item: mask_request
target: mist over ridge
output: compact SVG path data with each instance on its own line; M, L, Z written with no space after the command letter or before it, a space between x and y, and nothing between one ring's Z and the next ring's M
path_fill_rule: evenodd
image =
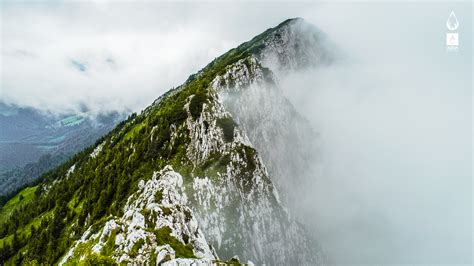
M305 226L324 248L331 263L390 264L416 263L437 264L470 264L472 260L472 46L472 3L381 4L359 3L239 4L235 6L215 3L189 5L185 9L182 4L154 3L135 5L124 3L69 3L51 12L48 6L38 5L30 9L21 4L2 4L2 75L0 95L5 102L34 107L56 114L72 111L92 116L113 111L139 113L159 96L182 83L189 76L218 56L264 30L291 17L300 17L320 30L327 42L312 55L323 60L321 64L300 66L291 61L277 62L273 56L261 57L262 66L272 70L277 90L271 86L254 83L236 105L232 94L219 93L239 127L243 127L264 163L278 188L292 197L281 197L290 214ZM457 53L447 53L445 44L446 18L453 9L460 23L461 46ZM120 19L125 13L133 23L125 25ZM15 17L28 15L33 19L17 22ZM20 28L28 29L24 35L16 35ZM258 129L249 132L248 124ZM268 12L261 16L262 7ZM262 131L267 142L261 140Z

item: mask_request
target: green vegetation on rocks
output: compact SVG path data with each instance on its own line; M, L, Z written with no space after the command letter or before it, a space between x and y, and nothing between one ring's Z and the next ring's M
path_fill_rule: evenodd
M184 186L189 186L190 181L201 173L213 178L218 178L217 169L224 171L231 162L230 154L217 154L208 158L206 162L200 165L193 164L187 156L187 148L190 142L189 131L184 122L188 119L197 119L202 115L204 103L212 103L211 81L229 65L252 54L262 48L263 39L272 32L272 28L262 34L219 57L199 72L193 75L181 86L168 92L153 104L139 114L133 114L92 146L77 154L71 159L43 176L37 186L24 189L0 209L0 264L17 264L34 262L45 265L56 264L80 238L88 228L92 228L92 233L96 233L111 216L119 217L123 215L124 207L128 199L137 189L140 180L149 180L155 172L169 164L184 177ZM177 258L195 258L192 245L184 243L171 235L171 229L165 226L159 229L152 229L158 245L169 245L175 250ZM236 148L245 161L241 164L246 166L240 178L244 180L245 191L250 190L252 173L256 168L254 160L256 152L252 147L240 146ZM113 240L109 240L102 254L85 254L85 259L79 262L85 265L114 265L115 261L109 258L115 245ZM217 120L218 125L223 131L225 141L232 142L234 137L235 123L230 117ZM79 245L75 252L90 250L91 246ZM144 243L138 241L131 250L136 253ZM163 199L162 192L154 195L156 201ZM172 211L163 207L165 215ZM188 103L190 118L186 109Z
M228 117L224 117L226 118L221 118L217 120L217 122L218 126L222 128L224 135L225 140L228 142L232 142L234 137L234 130L236 126L236 125L232 118Z

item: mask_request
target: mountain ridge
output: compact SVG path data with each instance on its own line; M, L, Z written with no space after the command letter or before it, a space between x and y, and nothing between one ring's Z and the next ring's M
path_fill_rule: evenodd
M234 67L261 70L253 82L273 82L272 71L259 62L263 57L263 51L276 51L285 44L284 38L298 34L295 24L306 23L300 19L290 19L217 58L196 74L190 76L184 84L167 92L139 114L132 115L99 141L44 177L42 183L35 187L33 196L12 210L8 216L1 210L0 259L9 263L56 263L66 264L97 263L142 263L146 261L161 263L203 260L204 264L218 261L219 257L230 258L235 255L258 263L312 265L322 263L323 255L318 246L289 214L281 204L278 193L257 150L251 144L244 129L239 126L223 104L217 88L221 77ZM291 46L287 52L274 54L285 64L291 62L290 68L298 68L315 58L306 58L297 46ZM281 29L285 34L271 36ZM288 61L288 55L299 56ZM40 232L39 237L32 238L35 232ZM144 192L153 187L157 188L151 192ZM196 234L204 237L193 238ZM239 80L229 76L234 82Z

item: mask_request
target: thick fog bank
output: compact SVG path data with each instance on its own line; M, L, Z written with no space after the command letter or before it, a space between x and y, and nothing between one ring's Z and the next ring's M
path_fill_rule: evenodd
M471 264L472 244L472 74L472 25L469 5L427 4L354 5L344 9L328 6L317 11L313 22L319 25L347 55L346 59L332 65L295 74L281 79L280 84L285 94L300 113L308 119L319 136L320 149L317 164L321 165L321 172L314 176L314 181L301 196L301 206L294 211L304 223L308 223L334 263L384 263ZM446 20L453 8L461 24L458 31L463 40L458 52L446 52ZM330 16L326 14L338 14L344 17Z

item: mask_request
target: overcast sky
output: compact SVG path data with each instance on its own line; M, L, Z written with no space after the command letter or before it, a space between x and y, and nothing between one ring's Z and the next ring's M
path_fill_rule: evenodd
M196 72L217 56L290 17L302 17L325 32L348 59L325 69L293 75L281 81L283 90L301 113L308 118L322 139L322 158L325 168L314 189L313 197L305 198L302 207L313 220L311 228L317 231L324 246L335 263L466 263L471 259L472 243L472 6L470 2L455 4L447 2L428 3L378 4L369 1L349 4L230 3L112 3L107 1L63 3L52 2L14 4L8 2L1 4L1 99L7 102L57 111L73 110L85 103L93 112L129 109L138 112L171 87L180 85L192 73ZM455 11L459 21L460 46L457 52L446 52L446 21L451 11Z
M135 111L142 109L171 87L180 85L191 74L199 70L217 56L288 18L303 15L305 9L301 5L261 3L245 4L190 3L122 2L99 1L93 2L81 1L62 3L53 1L36 4L29 2L21 4L2 3L2 76L1 83L2 97L5 101L55 110L66 110L85 102L91 109L120 109L129 108Z
M406 23L407 19L401 16L394 21L371 13L370 7L378 4L357 4L358 8L351 11L342 4L299 4L266 2L233 4L227 3L163 3L148 1L133 2L123 1L46 1L32 2L3 1L1 5L1 96L4 101L54 110L67 110L83 102L93 109L111 110L128 108L138 112L171 87L180 85L191 74L197 71L217 56L288 18L301 16L331 34L333 39L350 40L350 43L338 43L353 50L379 46L377 36L398 23ZM430 30L442 30L446 8L439 8L440 4L425 4L426 8L439 10L440 27L431 26ZM347 18L355 18L366 27L353 32L346 31ZM422 44L414 41L418 36L410 36L401 43L408 52L412 52L409 46ZM425 24L423 16L419 16L409 21ZM386 5L386 9L394 8L394 5ZM369 15L373 21L368 20Z

